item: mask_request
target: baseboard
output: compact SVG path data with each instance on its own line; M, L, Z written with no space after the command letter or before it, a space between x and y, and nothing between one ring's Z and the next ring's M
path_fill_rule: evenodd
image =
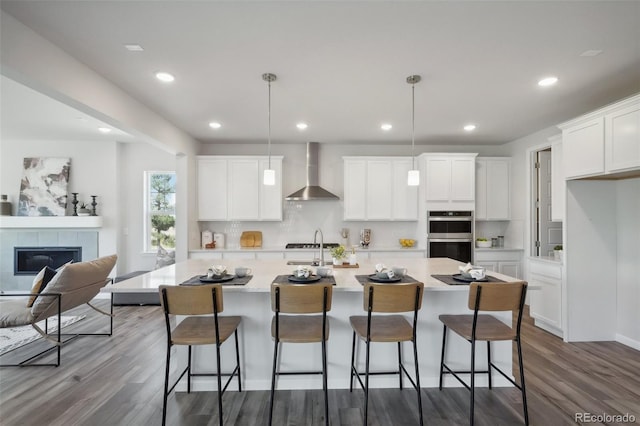
M534 325L558 337L563 338L563 334L562 330L550 325L547 323L538 319L534 319Z
M640 341L629 338L620 334L616 334L616 336L615 340L620 343L640 351Z

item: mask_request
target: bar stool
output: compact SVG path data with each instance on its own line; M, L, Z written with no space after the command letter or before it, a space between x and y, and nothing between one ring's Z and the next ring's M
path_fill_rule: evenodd
M443 374L451 374L470 391L470 425L474 425L474 396L475 374L480 373L488 373L489 390L492 388L491 373L491 368L495 369L521 391L522 396L525 426L529 424L526 396L520 333L523 308L527 289L527 283L522 281L507 283L470 283L468 307L475 312L471 315L440 315L439 319L444 324L439 387L442 391ZM470 371L453 371L445 363L446 338L448 328L471 343L471 362ZM515 341L517 347L520 381L520 386L491 361L491 341ZM475 371L475 345L477 341L487 341L488 370L480 371ZM478 315L482 311L508 311L517 312L517 321L515 327L511 327L491 315ZM457 375L462 373L470 373L470 386Z
M367 311L367 316L351 316L350 321L353 331L351 359L351 368L350 391L353 391L353 381L355 376L365 393L364 410L364 425L367 426L368 409L369 375L399 374L399 387L403 390L402 373L404 372L417 392L420 425L424 424L423 419L416 339L417 318L418 312L421 306L424 284L420 282L406 284L378 284L368 283L364 285L363 296L363 309ZM398 371L369 372L370 350L370 342L396 342L398 353ZM410 341L413 345L415 368L415 383L404 366L402 362L401 342ZM364 385L355 364L355 355L356 335L366 343L365 380ZM402 315L372 315L373 312L390 313L413 312L413 325Z
M333 288L332 284L284 284L272 283L271 288L271 301L272 309L275 313L271 323L271 333L274 340L274 349L270 403L269 426L272 422L276 376L282 375L323 374L323 384L325 412L325 424L329 426L327 382L327 369L326 342L329 336L329 323L326 313L331 310L332 292ZM322 350L322 371L293 371L283 372L277 370L278 347L281 342L292 343L309 343L320 342ZM319 313L323 315L306 315Z
M223 310L223 292L220 284L196 286L159 286L161 303L164 311L167 333L167 351L163 403L162 424L165 425L168 396L185 374L187 374L187 393L191 391L191 376L217 376L219 420L219 425L223 426L222 396L235 375L238 379L238 391L241 391L241 373L239 357L237 329L241 321L241 316L218 316ZM217 368L216 373L191 373L191 350L193 345L209 345L216 344L216 360ZM169 372L171 351L172 345L188 345L188 356L187 365L173 385L169 389ZM233 333L235 338L236 365L232 373L222 373L220 363L220 347ZM185 319L172 329L170 315L186 315ZM222 388L221 376L230 376Z

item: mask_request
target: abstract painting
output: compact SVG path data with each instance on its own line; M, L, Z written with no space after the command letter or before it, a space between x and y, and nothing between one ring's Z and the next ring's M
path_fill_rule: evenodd
M67 187L69 179L70 158L57 158L53 157L43 158L24 158L23 165L23 175L21 183L18 208L18 216L65 216L67 199Z

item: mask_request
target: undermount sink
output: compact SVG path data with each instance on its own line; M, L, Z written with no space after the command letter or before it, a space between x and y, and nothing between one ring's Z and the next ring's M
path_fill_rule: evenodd
M318 266L320 262L316 261L312 261L294 260L289 260L288 262L287 260L287 265L303 265Z

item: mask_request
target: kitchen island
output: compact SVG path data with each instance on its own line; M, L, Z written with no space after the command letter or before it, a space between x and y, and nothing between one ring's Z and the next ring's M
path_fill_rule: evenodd
M243 388L250 390L265 390L270 388L273 341L270 334L270 324L272 316L270 301L270 284L277 275L289 274L297 267L287 264L287 260L229 260L222 262L231 273L237 265L252 268L252 279L244 286L224 286L224 315L241 315L243 318L239 333ZM442 325L438 319L439 314L459 314L472 312L467 307L468 285L448 285L431 276L456 274L461 263L450 259L438 258L430 259L390 258L383 261L387 267L398 266L407 268L409 276L425 284L423 303L418 317L417 342L422 387L438 387L439 366L442 337ZM330 318L330 335L328 343L328 386L334 389L349 388L350 372L350 355L352 332L349 322L350 315L364 315L362 286L354 276L374 273L377 261L367 260L359 262L359 268L334 268L335 284L331 311L327 314ZM191 259L105 287L102 291L118 293L135 292L157 292L160 285L177 285L197 275L203 275L212 262L205 259ZM320 344L283 344L280 353L280 369L284 371L321 369ZM396 344L374 343L372 347L371 371L394 369L397 364ZM450 334L447 352L448 364L457 369L469 369L470 344L458 337ZM278 380L278 389L322 389L321 376L281 376ZM511 371L511 342L496 342L491 345L493 362L505 371ZM195 371L215 371L214 347L198 347L194 352ZM371 376L370 387L397 387L397 376ZM214 377L195 377L191 388L195 390L213 390L216 386ZM233 358L232 344L224 344L222 348L223 371L230 371ZM413 371L413 357L410 343L403 345L403 359L409 371ZM477 359L481 370L486 359L486 345L477 345ZM358 365L364 365L364 344L357 344ZM498 374L493 374L494 386L511 385ZM178 347L178 358L181 366L186 362L186 348ZM445 376L445 386L461 386L453 377ZM477 375L476 386L486 386L486 375ZM494 277L507 281L515 281L513 277L491 272ZM510 312L498 315L507 323L511 322ZM186 383L179 389L186 390Z

